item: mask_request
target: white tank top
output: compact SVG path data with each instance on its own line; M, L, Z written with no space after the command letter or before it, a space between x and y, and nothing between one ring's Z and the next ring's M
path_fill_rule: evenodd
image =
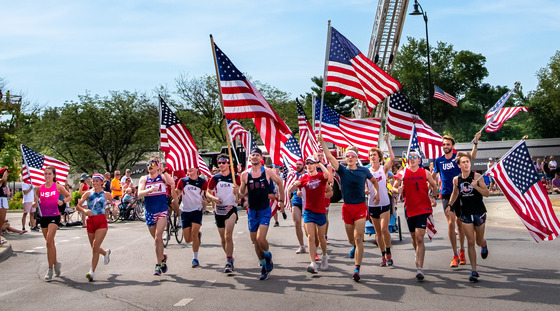
M376 172L371 166L369 169L372 174L377 181L378 182L380 194L379 193L380 200L378 204L374 204L375 190L371 181L367 180L367 185L370 193L368 200L368 206L374 207L379 206L386 206L390 204L390 199L388 194L387 185L387 179L384 168L381 164L380 167Z

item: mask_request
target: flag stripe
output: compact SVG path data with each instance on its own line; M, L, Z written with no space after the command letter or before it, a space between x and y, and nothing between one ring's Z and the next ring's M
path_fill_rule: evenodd
M503 108L498 112L493 120L487 124L486 128L486 132L495 132L499 130L505 122L514 116L520 111L529 112L528 108L524 107L506 107L508 108Z

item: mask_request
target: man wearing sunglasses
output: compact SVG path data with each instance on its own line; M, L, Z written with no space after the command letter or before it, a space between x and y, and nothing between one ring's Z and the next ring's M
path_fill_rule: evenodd
M215 203L215 207L214 211L216 224L220 235L222 247L226 255L226 264L224 269L224 273L230 273L234 271L234 266L233 249L234 251L233 233L235 225L238 219L236 196L238 193L238 189L234 184L230 168L230 163L228 155L221 153L218 157L218 164L219 172L210 179L206 193L208 200ZM240 185L240 180L239 175L236 175L236 185Z
M444 154L435 160L434 170L431 176L435 179L438 173L440 177L442 184L441 194L442 198L442 204L448 223L448 234L452 249L453 255L450 267L458 267L458 264L464 265L466 262L464 247L465 236L462 229L460 220L457 218L453 207L448 207L450 198L453 191L453 179L462 172L455 160L458 153L454 152L455 141L452 136L443 136L442 146ZM471 153L473 161L476 157L478 141L482 133L478 132L475 136ZM455 228L456 223L459 234L460 248L457 253L457 240Z
M340 165L338 161L330 152L326 152L327 159L340 176L342 196L344 201L342 208L342 217L345 224L345 229L350 243L353 247L350 257L354 256L355 262L355 269L353 275L353 280L357 282L360 280L360 268L363 256L363 240L368 211L367 210L365 191L365 186L366 180L370 180L375 188L374 204L379 203L379 186L377 181L368 168L362 166L358 166L358 152L351 147L346 150L346 158L347 166ZM323 150L329 150L321 135L319 135L318 140L322 146Z
M425 252L424 236L426 231L427 219L433 212L432 207L436 205L437 184L432 177L431 173L419 166L422 160L417 150L411 149L408 154L408 166L404 171L402 178L397 180L395 185L399 190L399 194L403 192L406 210L407 222L412 239L412 243L415 250L416 259L415 262L417 270L416 279L422 282L424 278L423 267ZM432 198L428 194L428 182L431 188ZM403 187L399 187L402 183Z
M252 166L250 170L243 172L241 177L240 196L248 195L248 209L247 213L250 236L254 244L255 251L262 267L261 270L260 280L266 280L269 274L273 269L273 264L271 252L269 250L269 244L266 238L271 218L271 211L269 198L270 186L271 181L274 181L278 187L279 198L284 198L284 192L283 181L273 170L265 168L261 162L263 159L262 152L259 147L251 149L250 158ZM278 199L278 207L283 210L284 204L282 199Z

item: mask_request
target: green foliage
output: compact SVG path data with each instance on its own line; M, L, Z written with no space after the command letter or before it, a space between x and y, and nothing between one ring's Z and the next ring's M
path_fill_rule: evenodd
M79 191L74 191L72 194L72 198L70 202L70 206L76 206L78 202L78 201L81 197L79 193Z
M7 182L10 182L19 180L19 176L18 176L21 171L21 157L19 149L15 143L16 137L17 136L5 133L4 147L0 151L0 167L8 167L10 171Z
M17 192L9 201L9 205L8 203L9 209L10 210L19 210L23 209L23 205L22 200L23 196L21 193L21 192ZM17 193L21 194L19 197L17 197Z
M20 192L15 193L12 198L14 199L18 199L22 200L23 198L23 192L20 191Z

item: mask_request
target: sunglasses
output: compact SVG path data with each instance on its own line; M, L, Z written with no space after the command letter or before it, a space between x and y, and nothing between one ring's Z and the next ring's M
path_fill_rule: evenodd
M316 162L306 162L306 165L309 165L316 164Z
M224 161L220 161L216 163L220 164L228 164L228 162Z
M347 153L346 158L355 158L358 157L354 154L348 154Z
M417 155L412 155L408 156L408 159L417 159L420 157Z

